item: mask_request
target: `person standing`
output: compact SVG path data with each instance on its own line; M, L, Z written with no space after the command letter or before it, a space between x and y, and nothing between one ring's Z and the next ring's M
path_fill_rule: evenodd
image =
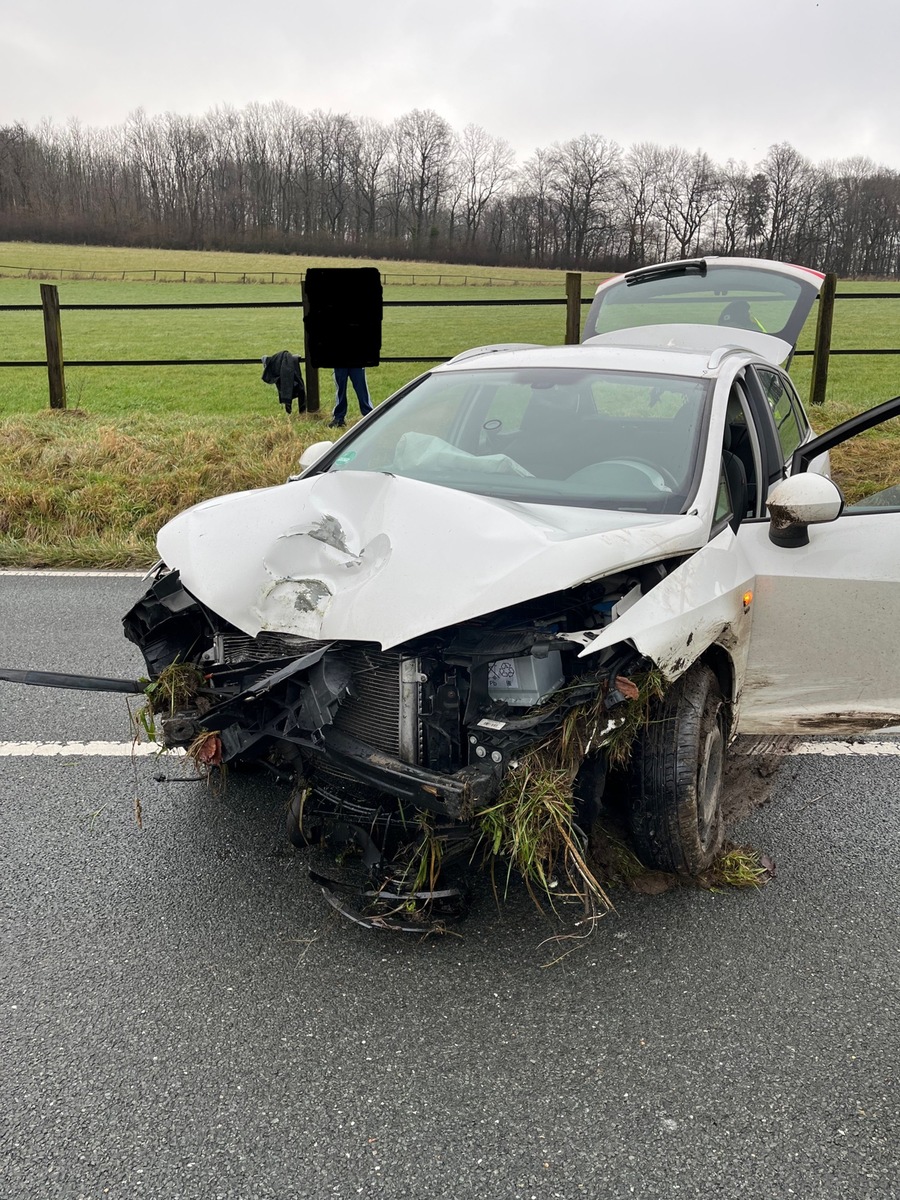
M359 405L361 414L366 417L373 409L367 385L365 367L334 367L334 377L336 388L335 405L329 428L341 428L345 426L348 403L348 381L352 383Z

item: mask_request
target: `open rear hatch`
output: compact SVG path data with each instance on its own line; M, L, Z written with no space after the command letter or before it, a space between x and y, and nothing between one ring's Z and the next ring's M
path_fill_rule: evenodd
M720 327L720 343L738 345L779 365L794 351L801 331L817 297L824 274L807 268L769 261L741 258L710 257L659 264L614 277L599 285L584 326L582 342L596 340L621 345L673 344L688 349L706 350L709 344L709 332L692 339L690 330L699 327ZM680 335L673 334L674 327L680 327Z

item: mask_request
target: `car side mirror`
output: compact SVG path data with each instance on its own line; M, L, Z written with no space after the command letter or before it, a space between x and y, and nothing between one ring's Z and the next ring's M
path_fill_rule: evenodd
M312 466L321 459L326 452L332 449L334 443L330 441L322 441L311 444L303 451L299 459L299 465L301 469L305 470Z
M844 498L839 488L830 478L814 473L804 473L784 479L772 491L767 502L770 518L769 538L775 545L786 547L802 546L809 543L808 525L832 522L839 517L844 507Z

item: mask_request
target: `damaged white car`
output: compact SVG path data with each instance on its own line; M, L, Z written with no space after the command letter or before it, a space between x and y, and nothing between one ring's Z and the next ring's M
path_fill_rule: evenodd
M333 903L357 920L382 924L422 903L451 916L459 896L442 869L455 853L467 861L498 798L517 788L530 753L578 726L564 762L574 830L586 838L603 802L612 763L623 762L627 820L636 850L646 865L693 874L708 867L724 839L721 797L725 750L736 733L858 732L900 722L896 628L900 495L895 487L846 503L830 474L829 451L900 412L898 398L817 439L783 365L818 294L819 272L763 261L709 258L639 270L604 283L597 292L580 347L488 347L468 352L413 381L335 443L313 445L302 457L303 473L282 486L210 499L177 516L158 535L161 564L150 589L125 618L126 635L143 651L152 680L174 664L193 664L197 683L160 722L167 746L202 747L207 762L261 761L292 787L288 831L297 842L322 837L356 844L369 876L355 897L320 877ZM428 872L399 871L424 828L442 845Z

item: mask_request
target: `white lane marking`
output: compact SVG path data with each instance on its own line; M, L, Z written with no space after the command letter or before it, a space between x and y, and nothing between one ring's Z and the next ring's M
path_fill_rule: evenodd
M73 757L122 757L159 755L163 750L157 743L131 742L88 741L90 742L0 742L0 757ZM179 754L184 752L179 750L167 752Z
M71 569L22 569L0 568L0 576L39 577L76 577L98 578L144 578L147 571Z
M730 753L739 756L781 756L796 755L833 757L838 756L900 756L900 740L859 741L843 740L802 740L784 736L748 736L737 738L730 748Z
M832 756L900 756L900 741L888 741L849 743L837 741L825 741L821 742L800 742L790 750L789 754Z

